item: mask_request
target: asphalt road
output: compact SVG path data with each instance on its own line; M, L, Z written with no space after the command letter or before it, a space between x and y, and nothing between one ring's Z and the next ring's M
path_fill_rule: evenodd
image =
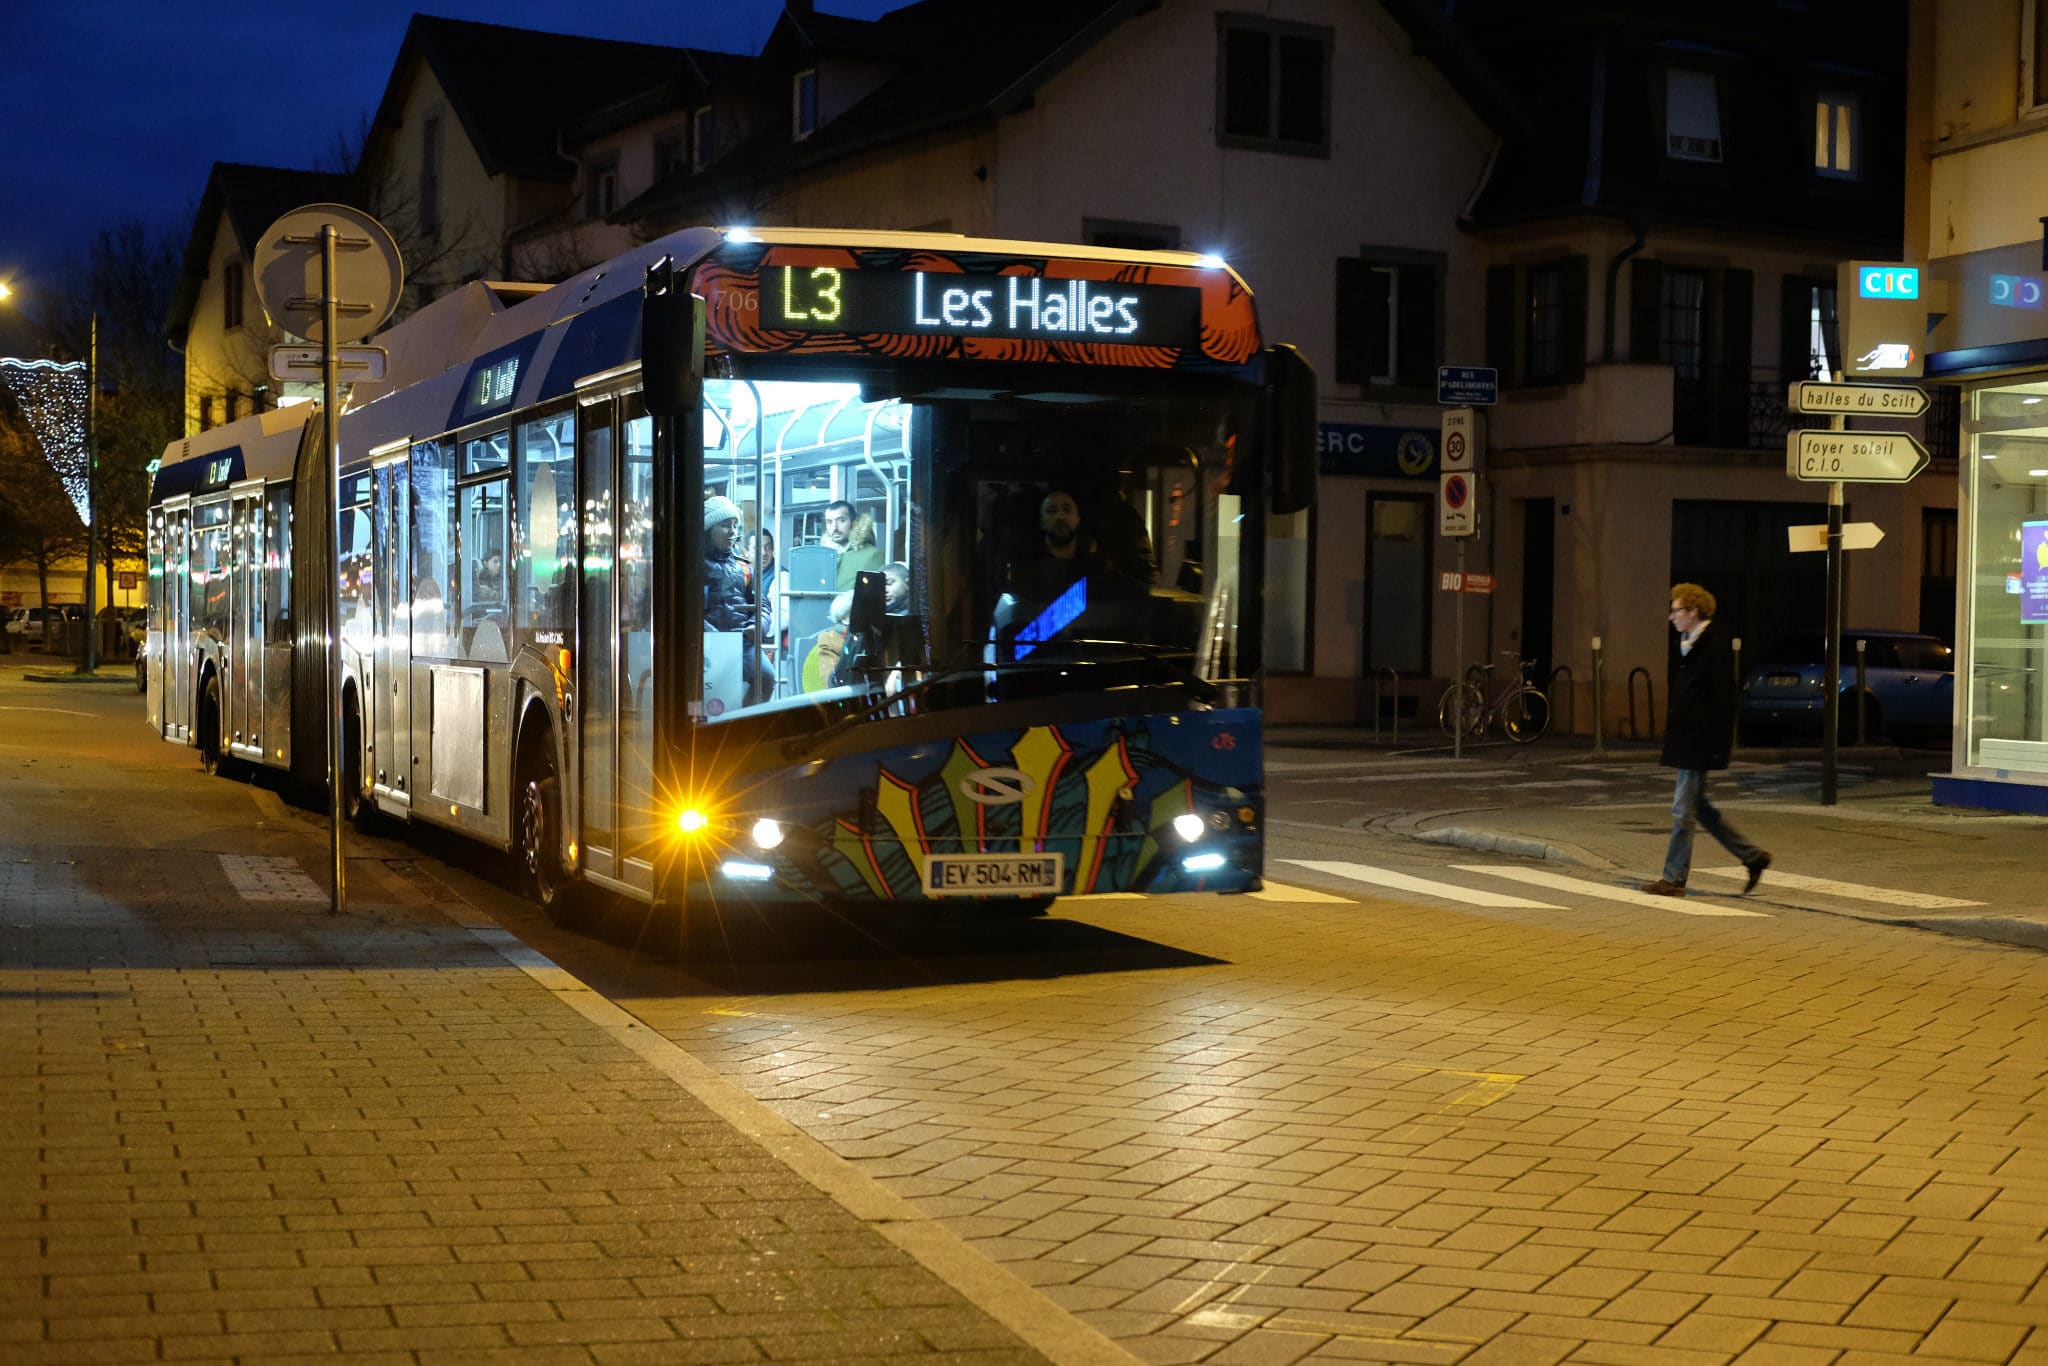
M1708 844L1683 902L1632 894L1662 855L1669 775L1641 760L1480 749L1459 762L1320 741L1271 751L1270 889L1255 897L1070 898L1043 920L720 915L706 957L678 960L675 928L618 911L560 931L492 882L490 860L437 838L354 842L351 884L497 935L564 1014L617 1019L680 1059L638 1083L652 1092L697 1068L729 1097L725 1120L776 1140L796 1172L872 1231L924 1227L947 1246L919 1263L1054 1361L2048 1361L2048 1132L2040 1061L2048 1049L2048 956L1910 922L2033 911L2041 824L1927 809L1924 754L1849 760L1841 809L1817 808L1811 757L1739 765L1715 790L1779 862L1751 898ZM28 682L0 669L0 840L17 866L10 896L48 898L62 875L35 851L58 849L76 866L224 868L190 896L249 901L246 858L317 884L325 866L325 827L260 788L200 777L190 753L149 739L132 691ZM0 961L0 1019L21 1048L45 973L18 938ZM177 887L138 873L128 912L118 879L95 883L115 943ZM252 893L279 932L318 935L325 901L277 901L275 880ZM17 1342L36 1302L16 1279L0 1325ZM33 1191L15 1185L13 1274ZM72 989L90 988L90 954L62 965ZM580 1337L564 1360L623 1359Z

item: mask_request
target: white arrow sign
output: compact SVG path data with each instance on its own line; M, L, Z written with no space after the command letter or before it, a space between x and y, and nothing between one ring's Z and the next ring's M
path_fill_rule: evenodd
M1788 401L1790 408L1795 412L1858 415L1887 415L1910 418L1919 416L1928 406L1928 397L1919 387L1797 382L1790 386Z
M1791 553L1824 551L1826 547L1827 525L1795 525L1786 528ZM1883 540L1884 533L1877 524L1869 522L1844 523L1842 530L1842 548L1848 550L1874 548Z
M1787 434L1787 476L1804 481L1902 483L1909 481L1929 464L1932 456L1912 435L1902 432L1845 432L1805 430Z

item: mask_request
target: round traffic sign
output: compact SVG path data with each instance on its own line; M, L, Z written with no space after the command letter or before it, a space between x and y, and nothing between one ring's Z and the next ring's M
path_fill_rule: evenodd
M331 225L336 231L332 288L336 305L335 344L359 341L384 324L396 306L405 280L402 259L395 241L381 223L362 211L336 204L314 204L292 210L275 221L263 234L253 254L256 290L270 320L288 333L314 344L326 341L322 229Z
M1442 496L1446 505L1453 510L1461 509L1469 499L1470 491L1467 477L1461 473L1449 473L1444 478L1442 488Z

